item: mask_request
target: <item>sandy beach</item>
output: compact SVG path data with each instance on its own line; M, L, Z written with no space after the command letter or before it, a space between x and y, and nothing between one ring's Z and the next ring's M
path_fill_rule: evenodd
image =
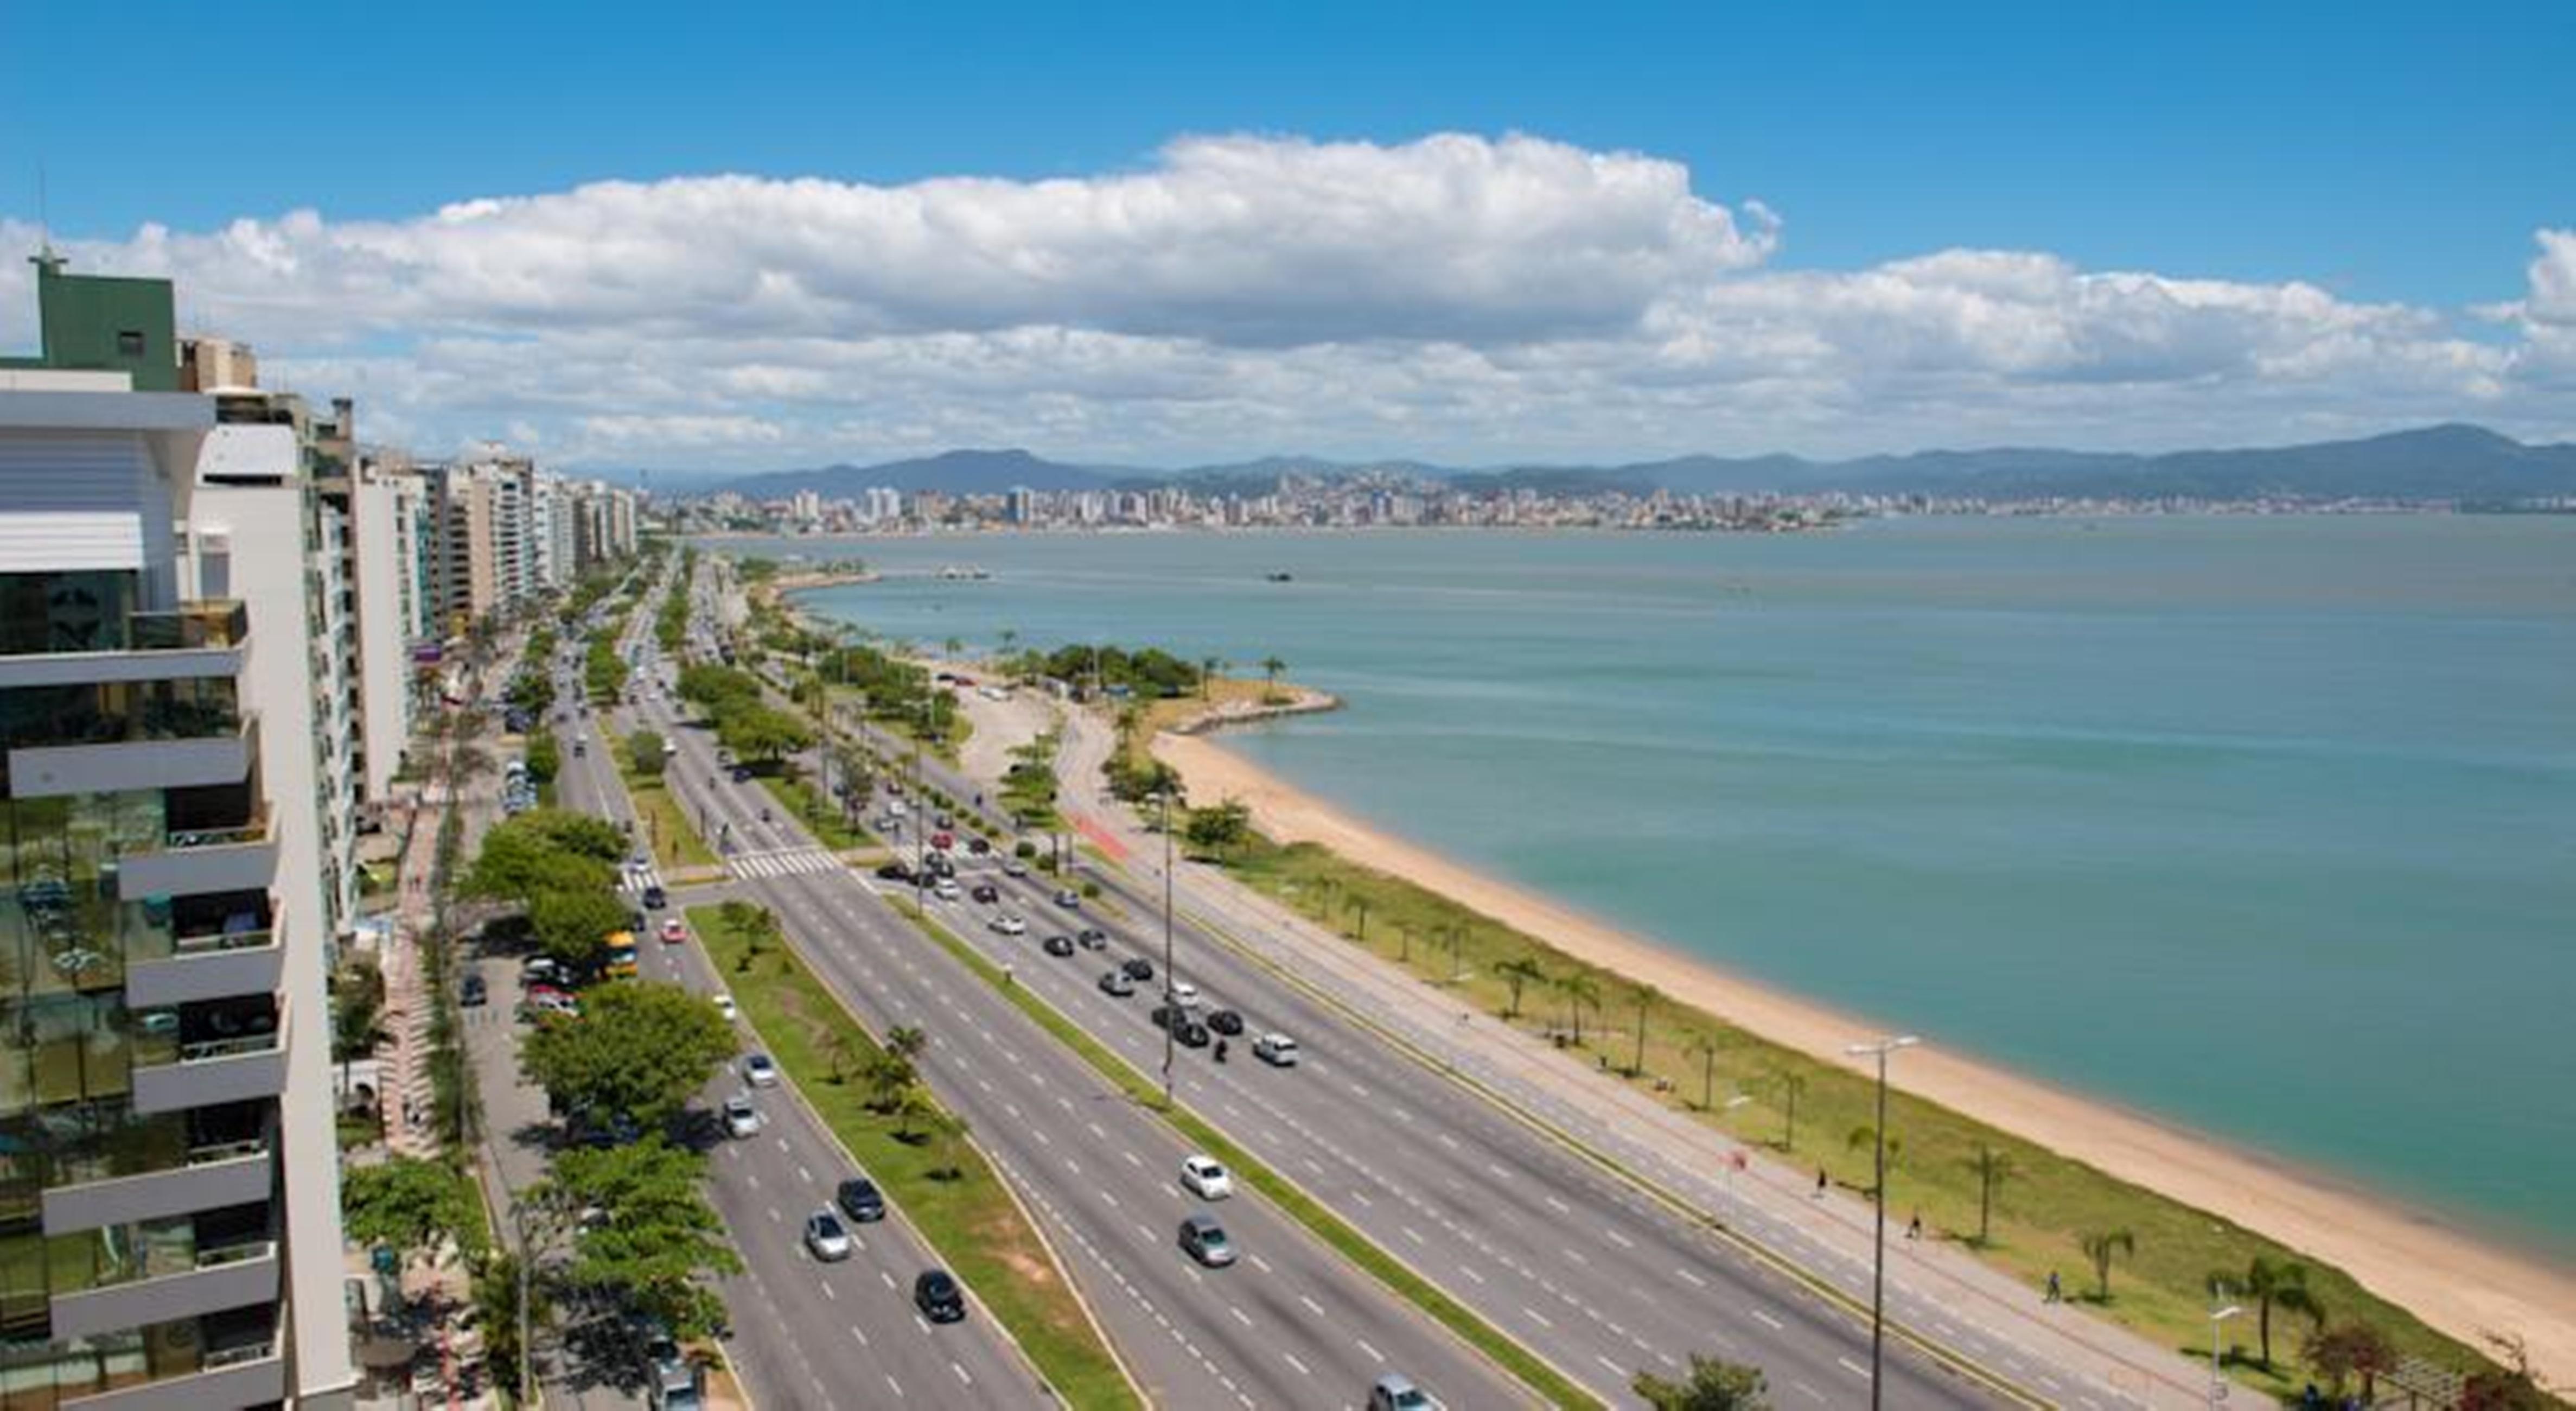
M2576 1379L2576 1274L2533 1262L2432 1217L2198 1134L1935 1047L1908 1054L1898 1086L2194 1206L2219 1214L2344 1269L2372 1289L2465 1343L2482 1347L2489 1331L2521 1336L2545 1385ZM1153 752L1182 771L1195 800L1239 799L1263 831L1284 842L1311 841L1433 889L1575 955L1657 986L1669 995L1772 1040L1841 1064L1843 1044L1886 1027L1722 973L1546 898L1480 874L1339 811L1248 763L1207 736L1164 733L1155 739Z

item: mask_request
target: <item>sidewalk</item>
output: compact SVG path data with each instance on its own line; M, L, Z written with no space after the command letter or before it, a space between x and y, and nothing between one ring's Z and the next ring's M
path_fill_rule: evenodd
M1183 863L1174 874L1175 900L1192 919L1353 1018L1659 1189L1866 1306L1872 1261L1873 1211L1865 1202L1839 1191L1817 1200L1811 1177L1690 1118L1621 1080L1605 1078L1534 1036L1483 1015L1464 1017L1447 995L1203 865ZM1892 1233L1887 1248L1889 1319L1946 1345L1970 1329L2013 1347L1990 1369L2050 1401L2081 1406L2206 1407L2208 1375L2200 1365L2067 1305L2045 1305L2039 1292L1951 1247L1910 1242ZM1076 713L1060 763L1064 811L1084 831L1122 844L1135 877L1159 885L1161 844L1100 793L1097 766L1110 746L1105 727Z

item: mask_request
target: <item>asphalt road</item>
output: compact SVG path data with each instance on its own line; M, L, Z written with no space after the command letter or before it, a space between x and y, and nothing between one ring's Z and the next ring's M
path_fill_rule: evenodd
M823 1264L804 1245L801 1226L809 1212L832 1203L837 1183L856 1168L787 1082L753 1093L765 1127L751 1139L710 1138L710 1200L731 1234L745 1271L720 1285L733 1326L726 1351L754 1404L769 1409L847 1406L1025 1407L1047 1399L1041 1383L984 1310L975 1306L964 1323L930 1325L911 1302L912 1279L939 1262L892 1202L883 1222L847 1223L855 1248L847 1260ZM619 820L633 817L607 743L594 736L579 758L566 737L556 786L558 806ZM638 956L643 975L712 994L720 988L699 947L641 936ZM733 1069L713 1079L702 1099L708 1112L745 1085ZM578 711L557 731L568 737L583 733L587 714ZM648 914L655 932L675 910ZM496 1002L516 996L495 981ZM758 1045L747 1025L741 1032L747 1049Z
M1209 1205L1178 1186L1178 1166L1187 1149L1166 1125L1132 1104L1009 1002L912 929L861 879L837 869L752 877L737 885L774 908L810 963L873 1028L915 1023L931 1037L922 1072L944 1103L967 1117L979 1142L1033 1207L1151 1398L1171 1407L1357 1405L1379 1373L1401 1370L1454 1407L1523 1404L1527 1393L1253 1195ZM714 783L712 744L657 700L644 706L646 720L682 743L670 782L691 803L730 823L745 857L783 856L811 844L782 814L765 824L756 815L771 797L755 784ZM1202 1208L1220 1216L1243 1257L1233 1268L1203 1270L1176 1246L1178 1220Z
M1180 1098L1466 1305L1610 1401L1635 1404L1627 1383L1639 1369L1676 1372L1694 1351L1762 1366L1782 1404L1841 1405L1868 1396L1868 1326L1796 1280L1722 1242L1461 1086L1360 1029L1181 921L1174 929L1179 976L1200 986L1204 1008L1233 1007L1247 1020L1233 1063L1183 1065ZM1161 981L1122 1001L1095 986L1108 962L1088 951L1060 961L1038 949L1045 936L1091 923L1112 932L1114 957L1142 953L1161 967L1160 900L1127 893L1123 919L1099 907L1079 918L1051 904L1052 880L996 876L1005 904L944 903L952 928L1015 969L1070 1018L1150 1074L1160 1072L1164 1040L1146 1019ZM1887 1349L1887 1404L1911 1407L1996 1405L1993 1393L1892 1342ZM1299 1070L1285 1075L1251 1058L1251 1036L1273 1028L1297 1038L1305 1054ZM922 767L933 784L961 800L991 789L930 760ZM996 910L1016 911L1030 932L1014 941L985 928Z

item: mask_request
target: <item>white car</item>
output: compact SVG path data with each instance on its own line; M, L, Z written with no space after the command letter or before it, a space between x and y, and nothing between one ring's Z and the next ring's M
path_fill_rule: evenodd
M945 901L954 901L959 899L961 892L953 878L942 878L934 886L932 890L937 897Z
M1027 876L1029 871L1027 864L1022 860L1015 856L1005 860L1003 869L1006 875L1015 878L1022 878Z
M738 1095L725 1100L722 1107L722 1120L728 1135L736 1139L748 1139L758 1134L764 1125L762 1116L747 1095Z
M997 918L990 923L991 929L1000 934L1015 937L1025 934L1027 928L1025 922L1019 916L1006 914Z
M818 1209L809 1216L805 1224L804 1239L809 1250L820 1262L837 1262L849 1258L854 1247L851 1237L835 1211L826 1207Z
M1184 1158L1181 1164L1181 1183L1195 1194L1206 1200L1226 1199L1232 1192L1231 1178L1221 1164L1206 1155L1193 1154Z
M1268 1033L1258 1039L1254 1045L1255 1056L1277 1067L1297 1066L1299 1051L1296 1041L1282 1034Z
M1172 1003L1184 1007L1194 1006L1199 998L1199 991L1195 985L1186 981L1174 980L1167 991L1167 997Z
M753 1053L746 1057L742 1066L744 1078L753 1088L776 1087L780 1081L780 1073L774 1061L765 1053Z
M726 993L719 993L713 997L713 1003L721 1015L729 1022L739 1017L737 1007L732 997Z

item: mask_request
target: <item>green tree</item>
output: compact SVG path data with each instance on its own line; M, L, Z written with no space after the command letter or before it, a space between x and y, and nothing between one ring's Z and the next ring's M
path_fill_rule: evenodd
M1261 664L1265 674L1265 699L1275 698L1277 694L1277 682L1279 677L1287 668L1287 663L1275 654L1264 658Z
M1847 1134L1846 1151L1871 1150L1874 1169L1877 1158L1876 1144L1877 1129L1871 1124L1861 1124ZM1887 1137L1884 1156L1885 1169L1891 1173L1898 1168L1903 1151L1902 1135L1891 1132ZM1877 1200L1879 1193L1874 1184L1869 1190L1870 1198Z
M565 1278L570 1287L666 1320L682 1338L706 1335L721 1323L722 1303L706 1280L742 1269L723 1222L704 1197L705 1159L653 1136L638 1142L598 1149L576 1148L558 1154L549 1177L531 1190L528 1197L569 1225L582 1212Z
M525 759L530 780L536 783L548 782L556 778L560 770L560 747L555 737L549 733L539 732L528 739Z
M864 1065L862 1074L869 1092L868 1106L879 1112L894 1112L900 1104L904 1094L917 1085L917 1071L907 1058L894 1053L878 1052Z
M2125 1255L2133 1258L2136 1246L2134 1234L2125 1227L2083 1233L2078 1236L2079 1247L2093 1267L2097 1277L2097 1302L2107 1303L2111 1300L2110 1273L2115 1257Z
M1782 1095L1785 1121L1782 1151L1794 1151L1797 1114L1799 1102L1810 1080L1805 1073L1794 1070L1784 1070L1775 1074L1773 1080Z
M1631 1389L1655 1411L1764 1411L1769 1405L1764 1374L1756 1367L1693 1354L1685 1377L1675 1382L1641 1370L1631 1381Z
M2276 1261L2256 1253L2243 1271L2223 1270L2212 1273L2208 1280L2212 1290L2252 1300L2256 1305L2259 1349L2262 1364L2268 1371L2273 1365L2271 1346L2271 1316L2275 1307L2307 1315L2321 1326L2324 1320L2322 1301L2308 1288L2306 1266L2294 1261Z
M664 737L658 732L648 729L639 729L630 733L626 742L631 768L641 779L659 780L665 772L668 761Z
M1531 984L1545 985L1550 982L1548 973L1533 956L1521 955L1499 963L1493 969L1504 979L1509 988L1509 1000L1504 1018L1517 1018L1521 1012L1524 988Z
M1247 841L1251 833L1249 808L1240 801L1231 799L1212 807L1191 810L1182 833L1184 843L1194 851L1220 856Z
M355 1061L369 1057L388 1036L381 1022L386 991L382 971L372 961L352 960L334 976L331 988L333 1060L343 1065L343 1088L349 1085L349 1068Z
M527 917L540 949L549 956L578 970L599 962L609 935L624 928L631 917L628 906L618 895L602 886L550 890L540 891L528 904Z
M1220 658L1210 655L1199 659L1199 696L1204 701L1210 699L1212 684L1224 663Z
M469 1252L481 1248L482 1230L479 1205L463 1174L442 1164L396 1156L380 1164L351 1168L341 1184L346 1237L365 1246L389 1246L409 1254L431 1255L449 1238Z
M888 1029L883 1047L889 1055L911 1062L916 1060L926 1050L927 1040L925 1032L917 1026L899 1026Z
M522 1044L522 1068L567 1111L626 1115L649 1130L663 1126L736 1050L736 1032L711 1002L671 984L636 982L603 986L585 995L580 1016L556 1019L534 1029Z
M1557 978L1554 983L1567 1000L1573 1043L1579 1047L1583 1042L1583 1009L1588 1005L1597 1007L1600 997L1600 984L1590 972L1577 970Z
M969 1120L961 1114L942 1112L931 1123L933 1134L940 1146L940 1174L947 1180L959 1180L963 1176L962 1152L971 1127Z
M1632 1077L1642 1074L1649 1010L1662 996L1660 990L1651 984L1639 982L1630 986L1630 997L1636 1007L1635 1049L1630 1071Z
M896 1098L893 1109L899 1139L910 1140L918 1128L941 1121L944 1115L932 1094L919 1081L905 1085Z
M483 1335L493 1385L514 1390L521 1384L520 1311L522 1288L521 1255L506 1251L492 1251L479 1263L472 1276L470 1292ZM529 1327L543 1326L553 1315L545 1281L531 1277L526 1282Z
M1984 1142L1978 1142L1975 1153L1961 1163L1977 1180L1980 1200L1977 1244L1984 1247L1990 1240L1991 1215L1997 1191L2017 1172L2014 1159L2009 1152L1997 1149Z
M1703 1111L1713 1110L1714 1059L1724 1046L1722 1038L1717 1032L1695 1029L1690 1033L1685 1050L1687 1055L1700 1057L1703 1062L1703 1095L1699 1105Z
M551 809L536 809L488 829L463 885L468 895L529 902L539 891L613 887L617 864L625 855L628 843L623 833L607 820Z
M2384 1332L2372 1324L2354 1319L2329 1328L2320 1324L2302 1346L2302 1357L2306 1364L2339 1392L2348 1378L2360 1377L2362 1401L2366 1405L2373 1403L2376 1378L2396 1368L2399 1356Z

